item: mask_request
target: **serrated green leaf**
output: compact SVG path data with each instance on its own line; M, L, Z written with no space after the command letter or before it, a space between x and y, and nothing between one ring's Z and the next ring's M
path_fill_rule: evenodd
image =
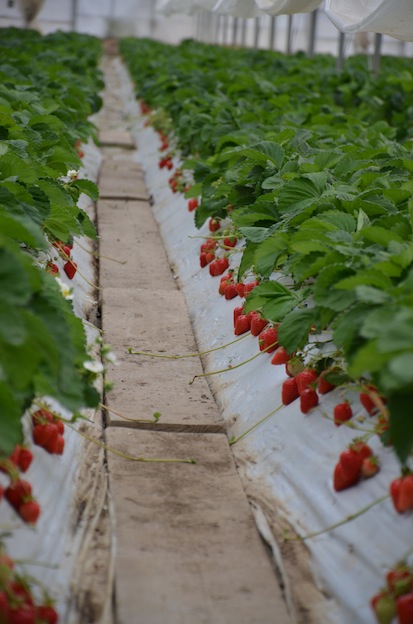
M318 319L318 312L316 308L310 308L308 309L294 310L285 316L278 329L278 333L279 343L285 348L288 353L292 353L299 349L302 349L308 342L308 338L311 327L315 324Z
M351 305L354 300L354 293L346 291L335 290L335 285L342 280L354 274L354 271L343 264L337 264L324 268L318 275L314 288L314 300L320 307L328 307L336 311L340 311Z
M253 267L254 263L255 256L255 252L257 248L257 244L247 241L246 245L245 245L242 257L240 263L238 271L238 278L237 276L238 281L241 281L246 272Z
M366 375L366 373L375 373L381 370L381 369L386 363L388 359L388 355L379 352L377 346L377 340L372 340L359 347L350 360L348 369L351 376L356 379Z
M279 322L294 308L298 300L296 294L278 282L271 280L263 283L258 286L248 295L244 304L244 309L246 313L258 309L262 309L264 317L273 322Z
M403 239L396 233L383 228L378 226L367 226L360 230L360 234L367 240L373 243L377 243L386 247L390 242L394 241L402 243Z
M273 271L276 261L280 254L286 250L287 242L287 237L281 233L275 232L268 238L258 245L255 254L255 269L264 277L269 277Z
M411 389L403 393L395 393L390 395L388 405L390 416L390 429L389 431L394 448L402 464L406 463L413 449L413 421L411 408L413 399L413 392ZM408 366L411 367L411 361Z
M276 143L269 141L262 141L262 142L254 144L246 148L236 148L231 153L246 157L258 163L265 165L268 160L273 163L278 170L282 167L285 154L284 149Z
M86 179L80 179L71 183L71 186L77 188L80 192L85 194L91 198L95 202L99 199L99 190L96 184L90 180Z
M0 419L0 457L8 457L14 449L16 445L23 442L23 432L21 420L22 416L22 410L20 404L13 395L12 391L5 382L0 381L0 409L2 416Z

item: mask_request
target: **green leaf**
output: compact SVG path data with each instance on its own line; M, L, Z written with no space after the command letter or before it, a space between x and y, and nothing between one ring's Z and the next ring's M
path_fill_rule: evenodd
M281 169L285 154L284 149L276 143L269 141L263 141L245 148L236 148L229 153L247 157L257 163L265 165L269 161L273 163L277 169Z
M278 208L281 212L285 212L303 210L308 207L313 205L317 199L319 199L321 194L317 185L310 179L302 177L286 183L279 193L279 197Z
M244 309L246 313L258 309L262 309L264 317L271 321L278 322L295 307L298 301L297 296L287 288L278 282L274 281L267 281L258 286L248 295L244 304Z
M392 300L389 294L377 288L370 286L365 285L365 286L359 285L361 286L356 286L355 291L356 299L361 302L375 304L381 304L386 303Z
M380 371L381 369L386 363L389 356L379 352L377 346L377 340L372 340L359 347L350 360L348 370L350 375L356 379L366 375L368 373L374 373Z
M388 406L390 414L390 428L389 433L396 453L402 464L406 463L413 449L413 423L412 412L413 392L410 388L409 392L393 394L389 396ZM412 366L411 360L408 367Z
M75 181L71 183L71 186L78 189L80 192L85 194L91 198L95 203L99 198L99 190L96 184L90 180L86 179L81 179Z
M247 241L246 245L245 245L238 272L238 278L237 276L238 281L241 281L243 277L248 270L254 266L255 253L257 248L257 244Z
M306 309L294 310L285 316L278 329L278 336L280 344L285 348L288 353L292 353L299 349L302 349L308 342L308 338L311 327L315 324L318 319L318 310L315 308Z
M258 227L241 227L239 229L242 235L249 241L255 243L261 243L271 235L274 230L270 228Z
M7 457L11 454L16 445L23 442L23 431L21 419L22 417L22 409L9 387L4 381L0 381L0 410L1 414L0 423L0 456Z
M336 290L335 285L342 280L354 274L354 271L343 264L337 264L324 268L318 275L314 288L314 300L322 307L328 307L336 311L340 311L351 305L354 300L354 294L347 291Z
M276 231L275 233L258 245L255 255L255 269L264 277L269 277L273 271L276 261L280 254L286 250L288 237Z
M399 235L392 231L383 228L378 226L368 226L361 229L360 234L366 239L373 243L377 243L381 245L386 246L392 241L396 241L402 243L403 239Z

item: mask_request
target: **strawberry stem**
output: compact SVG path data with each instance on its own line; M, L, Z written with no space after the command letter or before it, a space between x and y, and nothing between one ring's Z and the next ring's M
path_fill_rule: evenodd
M99 407L120 417L126 420L131 422L146 423L156 424L158 422L159 418L153 418L152 420L148 419L136 419L128 417L125 415L113 409L102 403L99 403Z
M354 422L350 421L345 421L341 423L341 426L347 427L356 431L365 432L366 434L375 435L376 431L369 429L367 429L357 426ZM328 414L319 410L319 412L322 416L324 418L332 422L334 422L334 418L329 416ZM369 436L362 436L367 438L367 440Z
M193 458L155 458L139 457L131 456L121 452L114 449L78 430L74 427L71 424L67 423L70 428L72 429L82 437L102 448L129 461L151 463L183 463L196 464L196 460Z
M187 354L181 355L176 355L158 354L150 352L138 351L133 351L132 348L128 348L128 353L134 355L142 355L159 358L166 359L180 359L193 357L200 356L214 352L227 347L238 342L250 334L250 332L248 332L234 340L230 342L225 344L205 351Z
M281 404L278 406L268 414L261 419L239 436L236 438L232 437L229 441L230 446L232 446L242 439L249 433L256 428L262 423L269 418L279 410L283 405L284 404Z
M374 507L379 504L389 499L390 495L386 494L370 503L366 506L362 508L358 511L348 516L342 520L321 530L316 532L310 533L302 537L285 537L285 541L304 541L316 537L333 530L353 520L367 512Z
M194 382L196 378L205 377L229 371L234 370L252 361L273 347L278 344L278 341L269 345L261 351L260 351L253 356L236 365L223 369L213 371L206 373L195 375L189 383L190 385Z
M126 261L121 261L117 259L101 254L93 250L90 250L84 247L76 240L76 245L84 251L95 257L99 258L104 258L119 264L124 265L128 262Z

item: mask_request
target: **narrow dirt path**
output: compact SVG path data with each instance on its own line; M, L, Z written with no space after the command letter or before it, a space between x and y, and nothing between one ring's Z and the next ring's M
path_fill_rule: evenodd
M150 463L132 462L108 452L107 460L116 534L114 623L119 624L286 624L289 620L275 572L257 530L229 448L224 425L205 379L194 385L186 383L202 369L199 357L170 361L128 354L129 347L152 352L185 353L197 351L184 297L171 271L150 205L142 173L134 158L134 146L127 130L127 118L119 96L120 85L111 58L106 56L103 64L106 84L104 107L98 118L104 161L100 176L101 198L97 206L100 243L100 285L102 289L102 324L105 341L111 344L119 359L119 366L113 366L108 377L116 384L107 398L108 410L106 421L106 441L108 445L132 456L151 458L196 458L196 463ZM121 418L152 420L155 412L162 414L158 422L141 423Z

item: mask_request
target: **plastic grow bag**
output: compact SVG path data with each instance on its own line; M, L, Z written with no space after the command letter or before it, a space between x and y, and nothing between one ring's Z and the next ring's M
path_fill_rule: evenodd
M413 41L413 0L326 0L325 12L337 28L343 32L352 33L360 31L386 34L401 40Z

